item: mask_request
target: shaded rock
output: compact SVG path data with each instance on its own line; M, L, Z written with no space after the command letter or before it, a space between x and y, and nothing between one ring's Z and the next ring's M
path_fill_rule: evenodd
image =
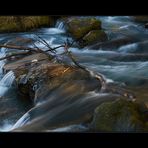
M63 87L63 86L58 89L55 90L57 91L53 91L50 95L45 95L48 96L48 100L41 102L35 107L30 110L27 114L27 116L22 117L23 120L24 121L19 127L13 130L15 131L34 131L34 132L54 129L75 124L79 124L83 123L86 124L91 122L92 120L94 110L97 106L103 102L110 100L115 99L115 96L109 96L108 94L108 97L104 96L94 95L89 94L87 95L80 92L80 87L75 87L72 85L69 89L67 86ZM74 87L76 91L72 91ZM29 116L29 118L28 122L27 120L26 120Z
M100 30L93 30L91 31L83 37L82 41L80 42L81 46L84 46L93 44L97 42L102 42L107 40L107 36L104 31Z
M9 124L11 124L11 125L15 123L25 112L29 110L32 106L29 101L21 99L17 96L17 89L13 88L9 88L8 92L5 94L4 95L4 96L0 98L0 127L2 131L4 129L1 127L5 126L4 127L8 125ZM7 130L9 130L8 127ZM8 120L8 123L7 122Z
M148 131L147 123L147 119L146 115L142 112L141 108L137 103L131 102L123 99L119 99L112 102L107 102L102 104L95 109L94 117L92 122L92 126L95 131L112 132L133 132Z
M135 22L136 20L136 22L144 24L144 27L147 28L148 28L148 16L146 15L142 16L134 16L133 18Z
M141 15L137 16L134 16L133 18L136 22L143 23L147 23L148 21L148 16L147 15L139 16Z
M25 114L22 118L22 124L17 128L13 131L35 131L33 132L48 130L54 129L74 124L79 124L83 123L86 124L91 122L93 116L94 110L97 106L103 102L111 100L116 100L114 99L118 97L117 96L112 94L101 95L101 94L94 91L89 91L93 89L92 88L85 85L85 84L90 85L87 83L91 82L91 78L90 81L86 80L81 81L77 80L73 81L68 81L62 84L54 89L49 89L49 84L41 88L37 94L39 98L36 100L37 102L35 107L33 108L28 112L27 113L27 117ZM28 118L29 116L29 120L25 120Z
M109 60L118 61L122 61L126 62L131 61L147 61L148 59L148 54L144 53L146 54L142 53L143 54L137 53L136 54L132 53L123 54L121 53L122 54L118 53L117 54L113 54L108 58Z
M102 48L103 50L107 49L106 50L110 49L109 50L115 49L123 45L129 44L130 43L134 43L136 40L132 38L127 37L124 37L120 38L108 41L101 43L99 42L89 47L89 49L98 49Z
M145 26L145 28L148 28L148 23L146 23Z

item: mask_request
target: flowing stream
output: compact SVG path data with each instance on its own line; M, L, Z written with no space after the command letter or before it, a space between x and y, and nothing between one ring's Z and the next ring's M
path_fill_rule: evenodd
M148 83L148 57L145 55L148 54L148 30L143 27L142 24L135 23L131 17L127 16L99 16L95 17L102 21L102 27L107 34L110 41L128 37L133 38L133 41L130 43L124 44L118 47L114 46L109 48L106 46L95 49L92 47L86 47L82 49L74 48L70 48L70 49L78 62L94 71L102 73L105 77L113 82L119 83L134 91L138 97L139 101L144 102L148 105L148 95L147 91ZM41 130L50 132L51 131L57 132L66 131L86 131L88 128L80 124L69 124L69 126L63 127L54 128L54 124L58 122L64 123L70 119L75 120L77 116L81 118L83 116L83 112L88 111L92 112L92 108L94 108L102 101L99 101L108 98L112 99L114 96L107 94L99 94L95 92L89 92L86 94L73 93L69 94L60 94L60 89L55 91L51 96L50 101L38 105L32 108L23 108L19 99L14 92L11 96L10 94L13 89L13 82L15 77L12 71L9 72L4 75L3 72L3 67L6 61L4 60L0 62L0 96L9 96L9 101L22 111L21 114L17 112L15 118L16 119L12 120L10 115L8 118L4 118L0 128L1 131L8 131L24 125L30 125L25 127L28 129L32 128L37 129L42 125L47 126L47 123L53 127L53 129L47 129L43 127L40 128ZM54 28L42 28L34 31L39 35L45 39L49 44L50 46L55 47L61 45L67 38L71 39L66 33L63 22L58 21ZM12 34L12 37L20 36L25 37L34 38L34 32L27 32L25 33L16 33ZM9 34L5 34L5 36L0 35L0 42L4 42L4 40L9 40L10 38ZM8 50L9 49L1 48L0 53L0 57L4 57ZM40 43L36 43L37 46L41 48L44 46ZM60 53L64 50L61 48L57 50ZM17 101L17 106L14 102L14 97ZM2 106L2 99L0 99L0 106ZM61 102L57 99L63 97ZM81 112L78 112L79 108L81 108ZM100 100L97 100L99 96ZM67 62L66 56L65 61ZM141 54L146 56L141 56ZM56 109L54 107L57 105ZM74 90L78 91L79 89Z

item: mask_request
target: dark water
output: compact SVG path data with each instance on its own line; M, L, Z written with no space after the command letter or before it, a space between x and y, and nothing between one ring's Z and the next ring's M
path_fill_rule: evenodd
M101 19L103 28L107 34L110 41L119 39L120 38L131 38L132 42L125 45L124 44L118 47L114 46L112 48L102 47L95 49L90 47L86 47L83 49L74 48L70 48L70 49L77 60L80 63L94 71L102 73L110 82L116 82L125 86L130 90L132 90L137 96L138 101L148 104L148 95L147 91L148 81L148 36L148 30L146 30L142 24L135 23L131 17L127 16L117 16L111 17L103 16L99 16L95 18ZM52 93L50 97L51 99L46 102L40 103L32 108L29 106L19 98L17 96L15 92L12 84L13 74L10 72L9 79L5 84L0 83L0 95L2 96L9 95L8 100L10 107L6 106L2 99L0 99L0 106L5 106L4 110L8 108L18 108L14 115L10 115L3 118L0 123L1 131L6 130L10 130L19 127L24 126L23 130L55 131L83 131L87 130L87 127L76 123L81 123L81 120L77 122L70 122L84 117L84 115L91 115L85 113L93 113L95 107L102 102L110 100L117 97L116 95L106 94L101 94L94 91L85 93L80 92L79 87L76 87L73 92L62 93L61 90L64 88L66 90L71 86L63 86ZM63 23L58 22L55 28L44 28L37 30L34 32L7 34L0 35L0 44L5 43L15 37L20 36L25 37L34 38L34 33L36 33L42 37L48 42L50 46L55 47L62 44L67 38L71 39L66 35ZM4 48L1 48L0 56L3 57L8 50ZM3 76L2 70L0 68L0 73L1 79L7 76ZM2 67L6 61L0 61L0 67ZM36 42L36 45L41 48L44 46L41 44ZM64 50L62 48L58 49L58 53L60 53ZM68 123L66 127L62 128L66 123ZM65 57L65 62L69 61ZM13 92L10 96L10 91ZM50 126L52 128L47 128Z

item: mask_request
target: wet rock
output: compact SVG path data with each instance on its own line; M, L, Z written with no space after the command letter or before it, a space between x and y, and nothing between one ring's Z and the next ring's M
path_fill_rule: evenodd
M148 23L146 23L145 26L145 28L148 28Z
M148 21L148 16L146 15L142 16L138 15L140 16L134 16L133 18L136 22L143 23L147 23Z
M98 42L102 42L107 41L107 36L104 31L100 30L93 30L91 31L83 37L82 41L81 42L82 46L90 45L95 43Z
M36 77L35 76L37 75L32 74L30 70L32 70L33 66L35 68L38 64L46 62L49 60L49 57L45 56L47 55L42 54L38 53L40 54L35 54L27 56L23 58L7 64L4 67L4 71L6 72L11 70L14 71L16 78L16 83L19 91L18 92L22 95L27 98L30 97L32 99L34 98L34 94L33 87L34 83L32 82L34 82ZM32 62L35 58L37 61L38 62ZM37 74L39 74L38 72Z
M93 116L94 110L97 106L103 102L108 101L114 100L117 96L113 95L102 95L98 93L93 91L89 92L89 88L85 90L84 89L85 85L82 85L78 80L76 81L69 81L63 84L56 88L49 91L48 88L49 86L42 87L42 91L38 92L38 98L40 93L40 100L37 100L37 103L34 109L33 107L27 114L27 116L24 115L21 126L15 129L14 131L35 131L33 132L48 130L54 129L75 124L79 124L83 123L86 124L91 122ZM27 120L29 116L29 120L27 122L26 118ZM44 91L45 87L47 91ZM88 83L88 81L85 82Z
M144 16L134 16L133 18L135 22L136 20L136 22L144 24L144 27L147 28L148 28L148 16L146 15Z
M6 64L5 67L8 70L13 70L16 76L16 81L18 88L18 92L27 99L32 101L34 106L31 110L26 113L21 119L22 123L19 123L18 127L15 127L15 131L41 131L54 129L60 127L67 126L73 124L80 124L82 123L87 124L91 122L93 116L94 110L97 106L103 102L108 101L114 100L120 95L116 94L101 94L100 90L101 88L101 82L90 76L90 74L83 70L77 67L58 63L53 63L46 55L42 54L32 54L34 55L27 56L20 60L13 62L15 63Z
M5 64L4 67L4 71L8 71L10 70L15 71L15 69L19 68L24 71L17 71L16 74L19 75L24 74L25 70L25 69L29 69L31 66L32 65L36 63L31 62L35 59L39 61L42 61L50 59L46 56L47 55L40 53L36 53L38 54L34 54L27 56L26 56L20 59L10 63Z
M134 54L131 53L127 54L116 54L112 55L108 58L109 60L118 61L130 62L131 61L147 61L148 59L148 54L144 53L146 54L141 53L143 54L136 53L138 54Z
M119 99L112 102L107 102L102 104L95 109L94 117L92 122L92 126L94 131L111 132L135 132L148 131L147 122L147 118L145 114L143 113L139 104L123 99Z
M95 89L96 88L101 88L101 83L97 82L99 81L94 78L90 78L92 77L88 73L81 69L73 66L52 63L46 55L42 54L32 54L34 55L27 56L22 59L21 59L9 64L4 65L4 70L7 71L11 70L14 71L16 78L16 82L20 93L27 98L29 98L34 101L34 96L36 101L39 98L43 98L43 95L47 95L48 94L54 89L68 82L70 85L70 83L75 81L79 81L79 86L86 91ZM35 58L37 62L32 62ZM40 97L40 94L42 94L42 97Z

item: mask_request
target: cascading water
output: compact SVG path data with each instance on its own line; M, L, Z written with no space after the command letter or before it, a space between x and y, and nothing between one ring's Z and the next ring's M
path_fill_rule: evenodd
M11 86L15 78L14 73L11 71L9 71L9 72L5 74L3 78L1 79L0 84L0 85L4 86L9 87Z
M55 28L57 28L61 30L65 30L65 26L63 22L61 21L57 21L56 26L55 24Z
M3 96L11 86L15 78L14 73L11 71L9 71L9 72L4 75L4 76L0 81L0 88L1 92L0 90L0 96Z
M28 112L26 113L11 127L11 131L12 130L21 126L25 124L29 119L30 118Z
M3 67L5 63L3 59L1 62L0 60L0 78L2 76L3 72ZM0 55L0 59L1 58L5 56L5 53L1 53Z

